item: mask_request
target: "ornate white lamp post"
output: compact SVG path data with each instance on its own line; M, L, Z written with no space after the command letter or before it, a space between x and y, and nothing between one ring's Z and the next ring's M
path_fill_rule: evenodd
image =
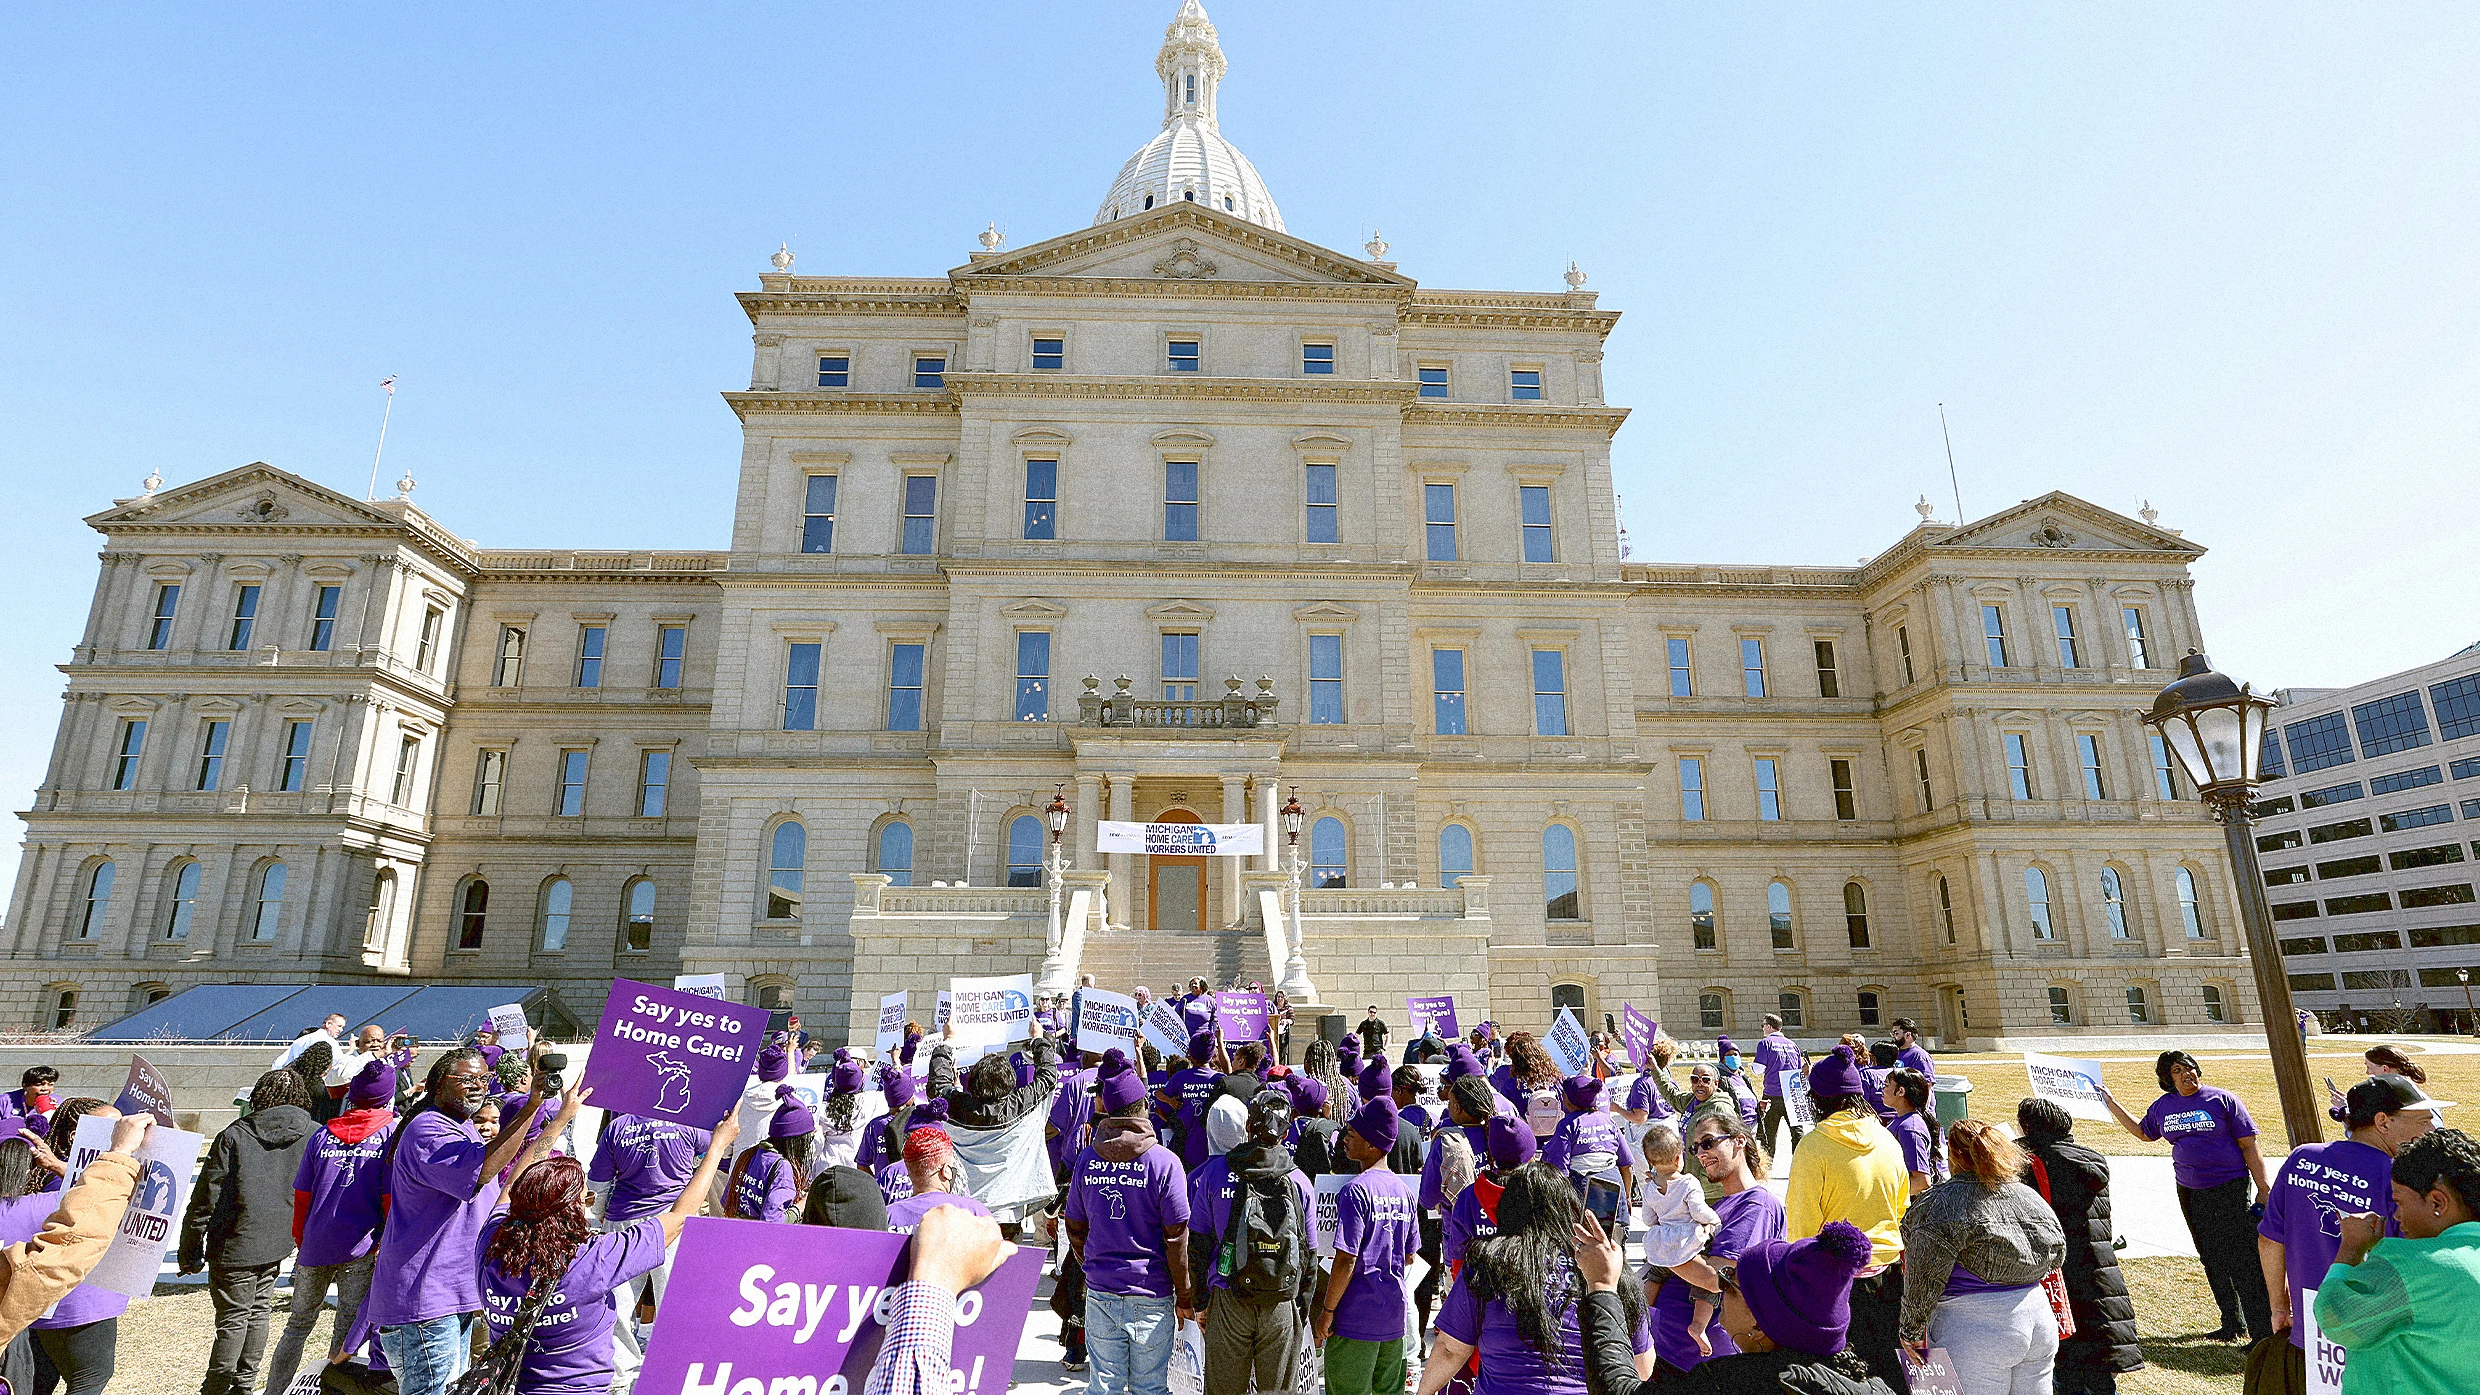
M1055 784L1054 800L1044 810L1051 836L1046 871L1049 896L1045 959L1040 976L1040 986L1047 991L1067 991L1070 969L1064 958L1065 937L1062 916L1064 873L1063 837L1071 812L1064 798L1064 783Z
M1306 967L1301 916L1302 866L1298 840L1306 814L1298 802L1296 785L1287 802L1278 812L1279 825L1286 839L1288 853L1289 895L1288 958L1282 969L1280 986L1288 998L1297 1003L1315 1002L1315 992Z

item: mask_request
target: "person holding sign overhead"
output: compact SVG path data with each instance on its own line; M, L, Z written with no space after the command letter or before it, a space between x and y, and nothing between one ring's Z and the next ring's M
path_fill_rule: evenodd
M82 1282L64 1296L50 1312L33 1321L33 1339L44 1358L51 1362L70 1395L95 1395L109 1383L115 1370L118 1321L130 1302L126 1295ZM104 1100L80 1096L63 1101L52 1115L48 1138L50 1152L62 1159L72 1158L78 1121L89 1115L108 1117L115 1111Z
M2202 1083L2202 1067L2190 1053L2174 1050L2159 1055L2155 1074L2163 1092L2139 1119L2130 1115L2104 1086L2100 1098L2125 1130L2142 1140L2168 1139L2180 1205L2222 1317L2214 1340L2259 1340L2272 1333L2270 1300L2254 1250L2255 1216L2250 1213L2248 1186L2252 1178L2256 1204L2266 1203L2271 1189L2252 1118L2237 1094Z
M4 1237L8 1245L0 1254L0 1344L12 1341L40 1315L64 1302L106 1255L142 1174L137 1156L156 1120L149 1114L120 1115L101 1101L89 1101L86 1113L115 1120L108 1150L89 1163L77 1181L60 1194L57 1207L38 1223Z

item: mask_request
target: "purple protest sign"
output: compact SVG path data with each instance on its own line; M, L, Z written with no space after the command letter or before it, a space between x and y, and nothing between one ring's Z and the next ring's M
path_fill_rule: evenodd
M594 1105L605 1110L667 1120L694 1128L710 1129L731 1112L753 1072L767 1013L701 995L622 979L613 984L581 1080L595 1091Z
M1453 1041L1459 1036L1459 1026L1454 1001L1451 995L1420 996L1405 999L1410 1024L1417 1030L1433 1031L1444 1040Z
M113 1106L122 1114L151 1113L160 1125L167 1128L177 1127L172 1110L172 1098L169 1083L157 1068L143 1058L133 1054L124 1086Z
M1632 1060L1641 1063L1649 1059L1653 1043L1660 1033L1660 1023L1647 1017L1630 1004L1625 1004L1622 1011L1622 1033Z
M1254 991L1228 991L1215 994L1215 1023L1217 1032L1224 1041L1230 1043L1256 1042L1264 1039L1270 1007L1266 994Z
M894 1290L910 1272L907 1235L694 1217L685 1224L638 1380L645 1395L720 1395L740 1388L861 1391L884 1340ZM1043 1251L1020 1247L987 1281L959 1298L949 1363L959 1395L999 1395L1010 1388L1018 1343L1041 1274Z

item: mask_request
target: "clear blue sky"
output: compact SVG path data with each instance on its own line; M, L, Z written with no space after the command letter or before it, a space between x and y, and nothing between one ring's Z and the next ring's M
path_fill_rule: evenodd
M1230 62L1223 127L1260 166L1296 235L1348 251L1382 227L1404 271L1429 286L1555 290L1571 257L1624 320L1609 345L1608 398L1636 409L1615 450L1638 560L1846 563L1897 538L1922 492L1950 514L1934 404L1947 402L1970 515L2057 487L2129 512L2144 498L2211 551L2196 573L2214 659L2262 687L2355 683L2480 640L2480 259L2480 11L2444 5L1320 5L1221 0L1210 6ZM177 483L261 458L349 491L365 485L385 374L402 375L386 461L445 524L487 545L725 546L738 434L716 392L747 384L749 329L733 300L785 239L808 272L933 275L960 263L993 218L1017 246L1084 226L1118 166L1159 124L1152 58L1176 0L1008 6L906 5L13 8L0 21L0 564L0 792L19 810L44 771L65 661L85 619L99 539L78 522L157 468Z

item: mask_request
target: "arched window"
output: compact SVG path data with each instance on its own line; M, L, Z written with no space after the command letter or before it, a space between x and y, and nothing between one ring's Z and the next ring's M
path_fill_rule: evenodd
M2202 999L2205 1018L2208 1022L2219 1024L2230 1022L2230 1018L2223 987L2215 983L2202 984Z
M2024 873L2024 882L2034 936L2038 940L2055 940L2056 936L2052 915L2048 880L2045 872L2037 866L2028 866Z
M2072 997L2069 989L2062 986L2051 986L2046 989L2047 1002L2052 1025L2072 1025L2074 1020Z
M1442 887L1455 888L1464 876L1472 874L1475 870L1474 839L1469 826L1459 823L1449 823L1440 828L1439 851Z
M164 929L164 938L168 941L184 941L188 937L202 880L202 865L193 860L185 860L177 865L168 878L170 905Z
M2100 875L2101 891L2111 938L2123 940L2131 937L2121 875L2116 868L2104 867Z
M1772 947L1778 950L1794 949L1796 944L1793 922L1791 890L1786 883L1778 880L1769 884L1767 892L1769 927Z
M1020 815L1009 823L1007 837L1007 866L1006 885L1013 887L1035 887L1042 884L1042 872L1044 829L1041 818L1029 813Z
M82 940L92 940L99 935L104 923L116 874L115 863L106 859L96 864L89 873L77 937Z
M1551 1011L1554 1016L1563 1008L1572 1008L1582 1017L1586 1009L1586 992L1583 985L1571 982L1562 982L1551 985Z
M1567 824L1552 823L1543 832L1546 916L1553 920L1573 920L1581 918L1578 889L1577 852L1574 831Z
M2205 934L2195 880L2190 868L2180 867L2174 872L2174 880L2184 932L2188 938L2203 938Z
M624 912L621 946L626 953L645 953L650 951L655 921L656 901L656 886L651 878L642 877L631 880L625 887L623 900Z
M78 990L73 986L63 986L56 991L52 1001L52 1027L57 1030L70 1028L75 1022L78 1000Z
M800 918L803 900L806 835L805 826L796 819L787 819L776 827L771 839L766 890L766 918L770 920L796 920Z
M1718 930L1713 887L1710 883L1700 881L1691 884L1689 899L1693 949L1712 950L1718 948Z
M168 985L156 982L133 984L129 998L129 1010L133 1012L172 996Z
M251 924L251 940L259 942L271 942L276 938L288 874L286 864L281 861L271 861L260 870L257 880Z
M1311 859L1312 887L1319 889L1343 888L1346 884L1348 871L1346 832L1342 820L1329 816L1315 820L1311 835Z
M1870 948L1872 943L1868 917L1865 887L1856 881L1846 883L1843 892L1848 940L1852 948Z
M573 886L567 878L552 878L544 887L542 898L541 947L546 952L563 951L568 933L573 899Z
M1946 943L1952 945L1958 943L1958 939L1951 888L1947 878L1941 875L1936 878L1935 891Z
M383 868L375 875L372 893L366 911L364 950L382 950L392 923L396 886L396 876L392 869Z
M1727 1007L1726 993L1716 990L1700 992L1698 1000L1700 1028L1707 1030L1721 1030L1726 1027Z
M1879 1027L1882 1022L1882 1003L1884 992L1882 988L1871 986L1859 990L1857 994L1857 1008L1860 1025L1864 1027Z
M457 948L469 950L481 948L486 927L490 889L487 881L475 877L465 885L460 899L459 912L459 928Z
M1778 993L1778 1013L1786 1028L1803 1028L1805 1024L1805 998L1803 993L1795 990L1786 990Z
M891 886L911 886L914 854L914 835L909 823L901 820L893 820L881 827L877 841L876 870L889 877Z
M792 1004L793 985L789 981L781 979L752 980L749 986L754 1005L766 1011L788 1011Z

